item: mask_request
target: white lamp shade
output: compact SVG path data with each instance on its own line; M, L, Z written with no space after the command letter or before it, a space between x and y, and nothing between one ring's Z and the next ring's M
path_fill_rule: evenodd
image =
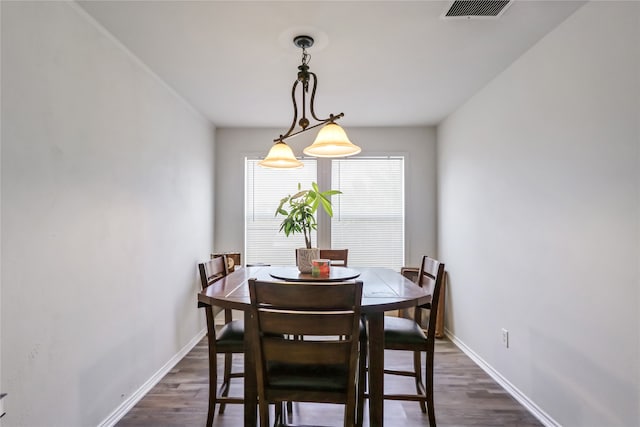
M361 152L361 148L353 144L348 138L344 130L338 125L334 123L329 123L321 129L312 145L303 150L304 154L316 157L342 157L354 155Z
M296 159L292 150L287 144L282 141L279 141L273 145L266 158L258 163L262 167L279 169L286 168L298 168L303 167L303 163Z

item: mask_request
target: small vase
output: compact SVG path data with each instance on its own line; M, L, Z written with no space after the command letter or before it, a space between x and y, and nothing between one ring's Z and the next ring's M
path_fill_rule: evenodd
M310 248L312 249L304 248L300 248L296 250L297 264L300 273L312 273L312 260L319 258L320 252L318 248Z

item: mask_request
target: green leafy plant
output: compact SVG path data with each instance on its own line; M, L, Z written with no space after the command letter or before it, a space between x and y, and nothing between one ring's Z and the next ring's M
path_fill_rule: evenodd
M292 234L299 233L304 234L306 248L311 249L311 231L317 229L317 225L315 214L320 205L331 218L333 213L330 196L342 193L341 191L335 190L320 191L317 183L313 182L310 190L301 190L301 184L298 182L298 192L292 195L282 198L274 216L279 214L285 217L280 226L279 231L283 231L287 237Z

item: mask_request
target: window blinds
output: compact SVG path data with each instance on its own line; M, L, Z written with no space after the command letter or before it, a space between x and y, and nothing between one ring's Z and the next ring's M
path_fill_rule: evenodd
M353 266L381 266L399 270L404 264L404 157L397 156L379 157L358 157L333 160L319 164L315 159L303 159L304 167L300 169L286 170L276 170L259 167L257 159L246 159L245 212L245 260L247 264L264 263L275 265L295 265L295 248L304 247L304 237L298 234L287 237L278 230L283 217L274 215L280 199L296 192L298 183L305 189L318 180L318 169L325 166L331 169L331 189L340 190L344 194L332 197L334 216L330 220L331 248L349 248L348 265ZM312 237L312 244L317 247L318 243L315 231Z
M343 194L333 199L334 215L331 221L331 247L336 248L349 248L348 264L355 266L374 266L387 267L399 270L404 264L404 157L362 158L353 158L332 160L332 189L340 190Z
M245 256L246 264L257 263L265 263L273 265L295 265L295 249L305 246L303 234L290 235L287 239L283 232L279 232L279 225L285 217L279 216L274 216L280 200L287 195L296 193L299 182L304 190L310 187L312 182L317 181L317 163L315 159L303 159L304 167L299 169L269 169L258 166L259 159L246 159L245 209ZM317 234L313 231L312 240L313 244L317 245Z

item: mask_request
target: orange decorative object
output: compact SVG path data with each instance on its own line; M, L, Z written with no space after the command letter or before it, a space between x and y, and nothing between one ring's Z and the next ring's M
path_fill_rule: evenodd
M330 277L330 259L313 259L312 262L312 277Z

